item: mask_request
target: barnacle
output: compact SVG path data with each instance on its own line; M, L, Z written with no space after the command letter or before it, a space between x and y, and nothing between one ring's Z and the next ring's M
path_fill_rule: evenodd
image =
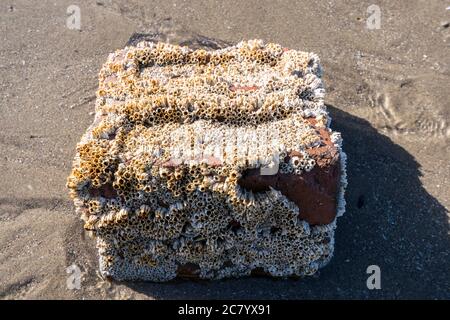
M96 120L80 141L67 184L76 207L85 223L85 228L96 233L102 273L118 279L171 280L189 266L195 266L200 277L212 279L248 275L255 269L274 276L309 275L327 263L332 255L335 220L324 223L312 222L302 214L307 210L288 190L274 190L272 180L254 190L246 187L244 181L252 172L257 171L256 180L266 181L262 174L263 168L278 165L277 180L292 179L298 184L325 167L339 163L339 200L335 208L339 216L344 212L345 168L345 154L341 151L341 136L328 128L329 120L324 103L320 64L315 54L285 49L279 45L252 39L217 51L195 50L165 43L144 42L112 53L100 71L96 105Z

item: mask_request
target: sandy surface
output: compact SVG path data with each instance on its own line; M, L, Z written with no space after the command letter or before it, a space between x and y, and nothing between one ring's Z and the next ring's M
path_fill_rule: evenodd
M213 298L265 298L269 299L308 298L450 298L450 238L449 234L450 132L450 28L443 22L450 21L448 1L376 1L381 10L381 30L366 29L367 8L373 1L309 1L230 1L202 3L198 1L73 1L22 1L2 0L0 7L0 299L55 298L61 299L124 298L167 299ZM152 33L159 32L171 41L202 40L201 35L233 43L243 39L259 38L280 43L284 46L319 53L323 66L328 94L326 99L334 120L333 127L342 132L349 161L348 170L347 214L338 220L335 258L316 276L300 280L276 280L265 278L251 278L209 282L177 281L165 284L143 283L111 283L103 281L97 274L97 259L93 241L82 231L82 226L67 195L65 180L69 173L76 143L92 121L98 70L110 52L123 46L134 32ZM74 263L80 267L83 275L80 290L67 290L67 267ZM366 268L373 263L381 267L381 290L368 290ZM77 4L81 10L81 31L66 28L67 6Z

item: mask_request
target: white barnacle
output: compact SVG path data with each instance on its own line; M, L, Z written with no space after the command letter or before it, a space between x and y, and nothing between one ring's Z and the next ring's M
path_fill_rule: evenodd
M294 156L290 158L289 163L293 168L297 168L299 167L301 163L301 159L297 156Z

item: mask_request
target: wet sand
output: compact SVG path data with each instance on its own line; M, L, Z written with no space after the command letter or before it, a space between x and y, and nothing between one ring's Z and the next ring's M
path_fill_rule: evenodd
M333 1L231 1L203 4L199 1L44 1L34 2L5 0L0 5L0 217L0 298L7 299L134 299L251 298L263 299L380 298L450 298L449 184L450 180L450 28L445 26L450 17L447 1L410 1L406 4L376 1L381 10L381 29L366 29L367 9L372 1L349 1L344 4ZM286 47L315 52L321 57L327 91L326 101L333 119L332 127L342 133L348 158L347 212L337 223L335 257L318 275L300 280L260 278L234 279L214 282L178 280L170 283L110 283L98 277L95 244L82 230L82 223L76 215L65 186L78 140L92 121L98 70L110 52L125 45L134 33L155 34L168 41L202 45L210 37L218 45L256 38L277 42ZM83 275L80 290L68 290L66 268L73 264L79 265ZM367 290L367 266L375 264L381 267L381 290ZM67 6L77 4L81 11L81 31L66 28Z

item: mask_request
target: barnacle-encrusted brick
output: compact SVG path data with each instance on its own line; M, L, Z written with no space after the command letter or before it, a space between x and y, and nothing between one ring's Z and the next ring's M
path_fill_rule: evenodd
M159 281L170 280L178 275L214 279L262 272L274 276L309 275L328 262L333 254L335 219L344 212L345 156L341 149L340 135L329 128L330 120L323 102L324 92L319 61L315 54L286 49L276 44L254 40L216 51L194 50L170 44L145 42L119 50L109 56L99 75L95 120L79 142L72 172L67 183L77 211L85 222L85 228L96 233L101 273L119 280L136 279Z

